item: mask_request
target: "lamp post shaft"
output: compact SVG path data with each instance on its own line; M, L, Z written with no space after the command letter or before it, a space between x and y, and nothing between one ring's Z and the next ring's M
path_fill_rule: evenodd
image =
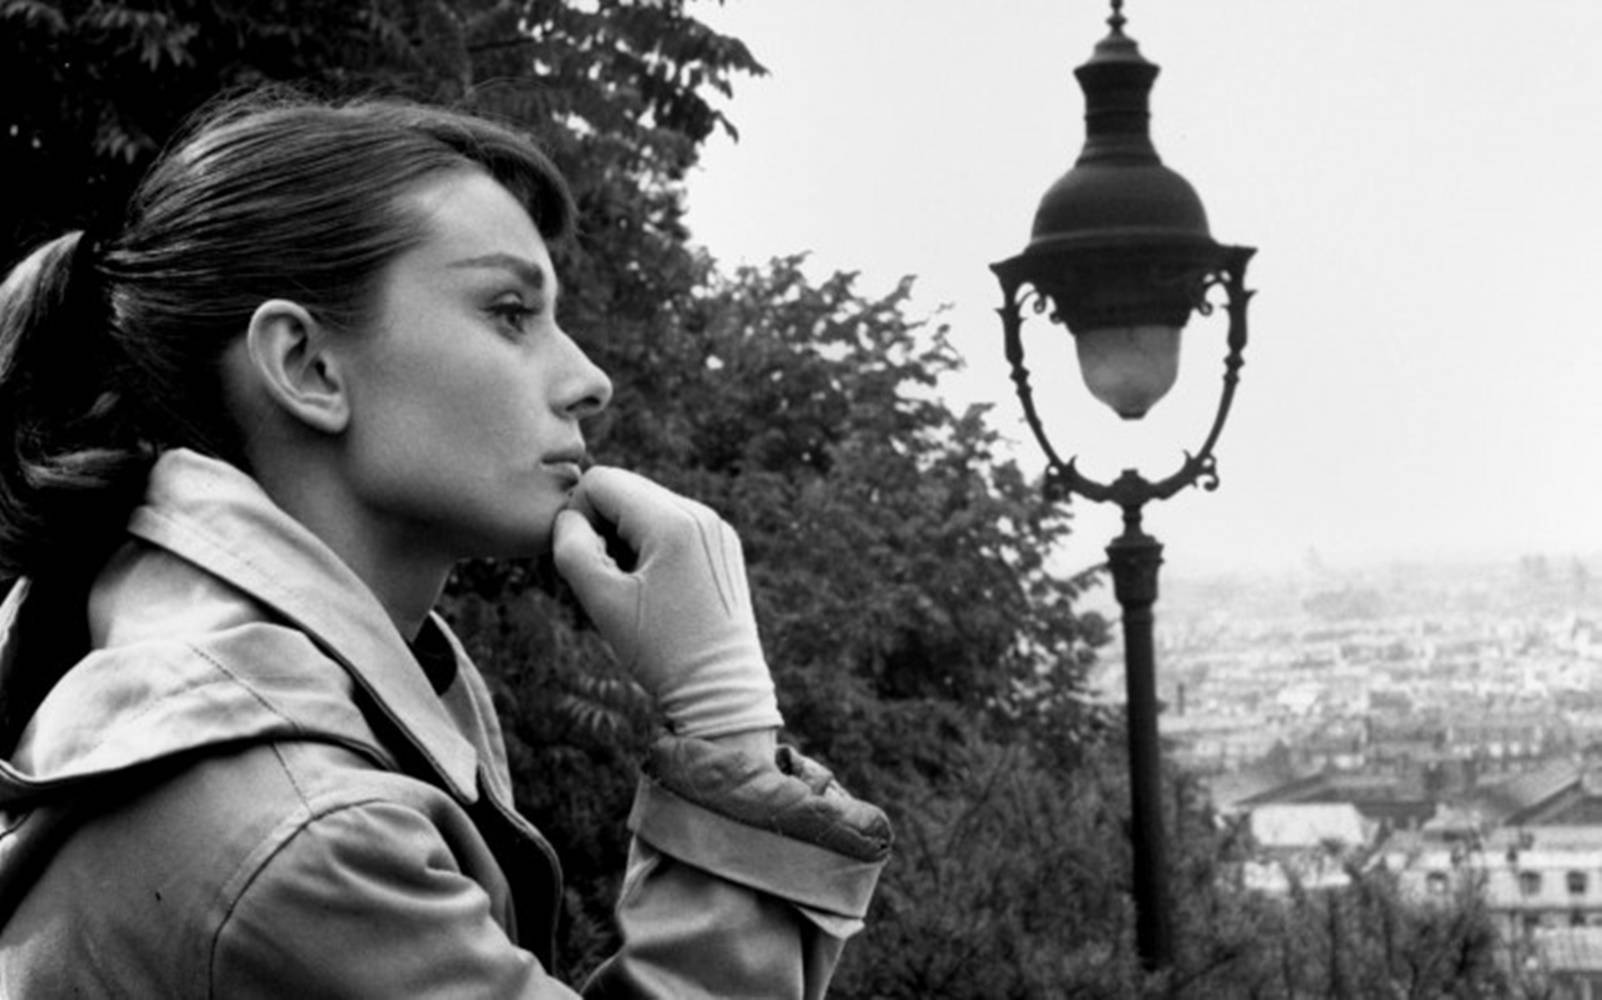
M1153 623L1162 545L1142 530L1139 504L1124 507L1125 530L1106 549L1121 612L1124 641L1127 702L1127 738L1130 767L1131 829L1137 948L1143 966L1149 970L1165 969L1173 959L1161 797Z

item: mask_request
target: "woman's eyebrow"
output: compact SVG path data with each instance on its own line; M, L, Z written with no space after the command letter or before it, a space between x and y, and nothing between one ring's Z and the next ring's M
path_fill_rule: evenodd
M462 259L451 262L448 266L452 268L473 268L496 269L507 271L537 291L544 291L548 282L545 272L531 260L521 258L509 253L497 252Z

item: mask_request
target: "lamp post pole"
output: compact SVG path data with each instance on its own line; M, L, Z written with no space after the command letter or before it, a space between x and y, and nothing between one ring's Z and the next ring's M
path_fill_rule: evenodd
M1123 508L1124 530L1105 549L1121 614L1125 653L1126 719L1131 811L1131 836L1137 948L1143 964L1152 970L1168 966L1173 958L1162 808L1153 626L1163 546L1141 528L1141 503Z

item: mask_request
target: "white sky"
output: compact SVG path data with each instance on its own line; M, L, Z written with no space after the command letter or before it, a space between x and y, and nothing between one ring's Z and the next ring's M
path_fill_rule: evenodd
M1188 574L1294 566L1310 548L1333 565L1411 557L1602 554L1602 325L1596 320L1602 261L1602 3L1597 0L1129 0L1127 32L1161 69L1153 94L1153 137L1160 156L1199 190L1218 240L1258 247L1247 281L1256 291L1241 387L1217 452L1222 482L1216 493L1191 490L1147 508L1146 528L1165 542L1168 571ZM987 265L1022 250L1039 198L1083 144L1082 96L1072 72L1106 33L1107 4L1090 0L701 0L691 12L746 42L772 75L740 84L727 108L742 141L713 140L689 186L693 237L727 265L809 250L815 274L859 270L864 291L882 294L902 275L918 275L918 315L942 305L970 371L947 389L955 402L989 400L1027 470L1044 468L1001 362L998 287ZM1024 328L1038 395L1060 385L1073 402L1049 417L1056 447L1105 479L1132 460L1151 477L1165 475L1203 439L1219 386L1225 324L1222 310L1187 327L1181 385L1141 425L1123 426L1079 385L1066 332L1032 316ZM1090 564L1119 526L1116 509L1075 500L1078 523L1070 564ZM1056 362L1034 352L1061 343Z

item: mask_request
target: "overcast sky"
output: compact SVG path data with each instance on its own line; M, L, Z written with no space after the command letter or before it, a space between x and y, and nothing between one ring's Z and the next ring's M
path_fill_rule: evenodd
M1190 490L1147 509L1146 527L1166 544L1168 572L1211 573L1297 565L1310 550L1332 565L1433 556L1602 555L1602 38L1599 0L1129 0L1126 31L1161 69L1153 94L1153 137L1162 160L1198 188L1217 240L1260 248L1247 281L1257 291L1237 404L1217 451L1222 484L1215 493ZM1081 148L1083 100L1072 72L1106 33L1107 4L1080 0L701 0L693 12L746 42L772 75L742 82L727 107L742 141L713 140L689 188L693 237L728 265L808 250L814 273L858 270L864 291L882 294L902 275L918 276L917 314L943 312L970 370L946 389L957 404L988 399L1026 469L1043 468L1000 359L999 290L987 265L1022 250L1038 199ZM1222 311L1187 327L1179 387L1142 424L1124 425L1083 392L1064 333L1032 317L1025 330L1038 392L1070 400L1048 414L1057 449L1104 478L1133 461L1150 476L1166 475L1204 436L1219 386L1225 326ZM1117 511L1075 500L1079 529L1069 561L1089 565L1118 528Z

